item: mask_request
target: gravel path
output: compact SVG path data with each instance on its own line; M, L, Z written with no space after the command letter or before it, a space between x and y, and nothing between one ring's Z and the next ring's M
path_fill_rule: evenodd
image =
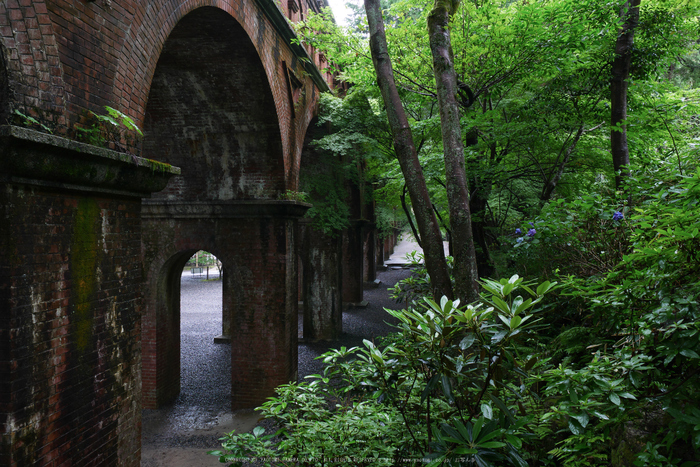
M178 466L199 467L221 465L216 458L205 454L207 450L218 448L221 434L232 431L249 431L260 417L251 411L230 412L230 344L213 344L213 338L221 334L221 281L202 281L188 272L183 274L181 296L181 393L171 407L155 410L142 410L142 467ZM390 269L377 275L381 283L378 288L365 290L364 298L369 304L364 308L352 308L345 311L343 317L343 334L340 339L328 342L299 344L299 378L322 371L322 363L314 359L329 349L362 345L362 340L385 335L394 329L385 322L394 320L383 308L400 308L390 297L386 289L411 273L405 269Z

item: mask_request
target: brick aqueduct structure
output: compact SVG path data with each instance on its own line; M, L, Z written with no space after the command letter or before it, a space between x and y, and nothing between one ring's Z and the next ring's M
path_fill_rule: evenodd
M311 338L331 338L340 331L341 294L349 302L361 298L362 280L373 279L375 259L371 229L359 219L341 244L299 228L308 204L280 200L280 194L298 187L305 137L313 119L319 94L334 84L319 55L293 42L291 23L320 7L316 0L286 0L282 6L272 0L3 0L0 4L0 305L0 465L96 465L135 466L140 464L141 408L157 408L175 399L180 388L179 279L186 260L199 249L214 253L224 263L223 333L231 335L233 408L255 407L281 383L296 379L299 286L298 251L302 252L305 330ZM122 111L144 129L140 144L127 132L112 140L102 139L111 149L77 142L80 131L105 112L105 105ZM344 271L338 266L344 250Z

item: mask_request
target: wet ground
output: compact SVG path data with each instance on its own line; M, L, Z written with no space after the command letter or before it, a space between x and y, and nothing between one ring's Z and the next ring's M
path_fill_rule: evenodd
M207 455L206 451L220 448L218 438L234 429L238 432L250 431L260 419L254 411L230 412L230 344L214 344L214 337L221 334L221 282L217 280L206 281L185 271L182 281L181 304L181 392L172 406L156 410L142 410L142 467L201 467L221 465L216 457ZM364 308L349 308L343 315L343 335L337 341L299 344L299 378L322 371L322 363L314 359L332 347L361 345L363 340L386 334L394 329L386 322L394 319L383 308L400 308L389 297L388 288L411 273L408 269L391 268L378 274L379 288L365 290L364 298L369 304ZM406 251L414 249L415 245L407 243L398 245L390 263L398 264Z

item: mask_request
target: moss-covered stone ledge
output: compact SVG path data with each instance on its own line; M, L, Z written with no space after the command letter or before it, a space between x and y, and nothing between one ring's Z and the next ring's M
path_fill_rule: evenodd
M311 206L307 203L288 200L243 200L188 202L178 201L144 200L142 207L142 218L161 219L195 219L202 218L211 219L256 218L267 217L297 219L302 217Z
M0 182L29 184L71 190L107 193L117 195L139 197L148 197L152 193L163 190L171 176L180 174L180 168L132 155L94 146L26 128L8 125L0 126Z

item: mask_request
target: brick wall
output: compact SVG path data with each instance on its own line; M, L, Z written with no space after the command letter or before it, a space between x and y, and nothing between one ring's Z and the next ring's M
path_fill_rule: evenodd
M213 253L223 263L225 284L223 296L224 307L229 309L232 358L232 405L234 409L255 407L273 394L275 386L297 379L297 267L295 238L296 220L307 208L296 202L261 201L241 202L171 202L155 200L144 205L143 219L144 267L146 278L143 330L143 403L145 408L155 408L171 402L179 392L179 277L185 262L195 251L202 249Z
M90 111L103 115L105 104L123 111L148 130L143 155L157 160L182 162L188 170L170 185L160 204L176 199L194 206L201 201L207 205L195 222L177 219L168 238L169 219L150 222L143 248L141 241L140 198L165 187L161 167L125 154L98 155L96 166L90 151L42 134L31 144L3 142L0 164L0 310L0 412L2 427L0 465L138 465L140 441L140 313L144 313L143 369L148 381L156 381L157 393L144 393L147 401L166 399L179 390L179 372L175 368L179 324L173 312L180 295L174 282L180 263L195 249L206 248L223 258L230 282L226 288L232 330L240 335L239 345L232 345L234 407L257 405L279 384L296 378L296 220L305 209L273 200L252 210L238 199L275 199L284 189L296 189L304 135L314 113L323 76L302 61L304 49L290 44L290 29L273 0L126 0L7 0L0 3L0 119L24 126L32 125L12 112L16 110L36 119L56 134L76 138L77 128L88 123ZM154 307L141 309L142 267L149 271L146 303ZM178 54L180 42L199 47L200 54ZM195 60L197 68L186 71L176 63L180 60ZM244 213L225 214L237 202ZM147 254L140 265L142 248Z
M94 152L84 145L74 148L67 141L23 130L15 131L4 127L0 137L0 266L0 465L76 465L137 466L140 462L140 401L141 225L140 213L141 197L148 193L148 187L132 193L141 175L151 174L151 167L139 167L135 161L122 162L118 155L105 150ZM166 184L161 174L151 175L161 179L160 189ZM110 172L109 182L99 175Z
M154 76L148 100L144 129L145 134L143 152L147 157L167 162L182 168L184 176L174 178L168 187L155 197L164 199L211 200L276 198L286 188L280 131L274 100L264 69L251 40L241 26L224 11L212 8L201 8L184 17L171 33L162 51Z
M91 111L104 115L105 104L121 110L143 127L152 81L164 44L177 24L191 12L204 8L216 9L238 24L256 53L272 96L272 104L277 115L278 133L277 142L281 147L286 188L295 189L298 178L299 157L305 132L316 108L319 86L309 75L310 68L302 62L303 48L292 48L288 43L291 30L282 15L289 14L288 4L281 10L273 0L262 0L259 4L251 0L178 0L125 1L97 0L91 3L80 0L8 0L0 4L0 35L7 74L7 86L1 88L0 115L3 123L9 118L22 122L11 114L16 109L40 121L56 133L77 138L76 128L88 124ZM312 75L332 83L332 76L315 71ZM298 2L306 16L308 8L307 2ZM290 86L290 75L299 83L299 87ZM320 57L313 56L310 62L321 64Z
M49 465L70 459L79 459L87 465L134 465L138 457L139 415L139 288L141 273L137 254L140 241L140 200L121 200L87 197L40 191L18 185L6 185L2 193L4 253L2 264L8 264L10 295L1 307L10 314L3 321L3 366L9 365L10 375L3 375L3 382L11 382L9 394L4 392L6 431L12 425L13 431L3 450L12 453L11 462L2 465ZM120 443L131 445L130 452L119 452Z

